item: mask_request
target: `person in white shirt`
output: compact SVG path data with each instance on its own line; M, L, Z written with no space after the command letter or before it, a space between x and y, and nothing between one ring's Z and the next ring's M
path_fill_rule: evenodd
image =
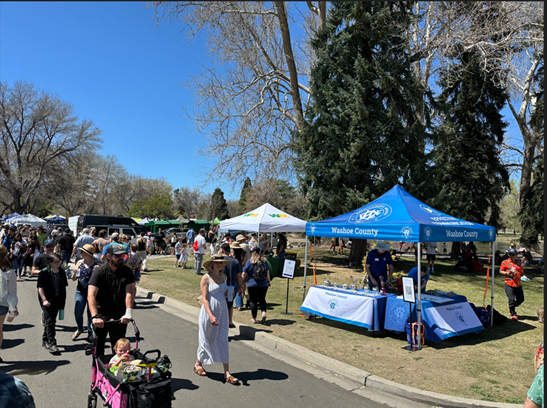
M194 273L197 275L204 275L201 272L206 243L204 236L206 231L202 228L196 236L194 241L197 241L197 250L194 250Z
M428 242L426 245L426 250L428 266L429 269L431 274L435 273L434 272L434 267L435 259L437 244L436 242Z
M175 244L174 248L176 259L174 267L181 267L180 260L181 262L181 253L183 244L182 243L182 238L178 238L178 242Z

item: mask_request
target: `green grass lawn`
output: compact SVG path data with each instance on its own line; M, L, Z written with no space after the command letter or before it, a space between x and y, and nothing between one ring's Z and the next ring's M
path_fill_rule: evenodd
M384 378L425 390L463 397L501 402L523 403L528 389L534 377L533 358L537 346L544 338L543 325L539 324L536 312L544 298L544 276L529 269L526 273L533 280L523 283L525 302L517 311L521 319L486 329L478 334L469 334L448 339L440 343L426 342L426 346L418 352L405 351L406 335L389 332L370 332L366 329L321 318L310 320L298 315L303 298L303 267L289 283L290 289L288 306L291 316L281 314L285 309L287 281L275 277L267 294L268 319L262 330L274 335L354 366ZM140 286L160 294L197 306L200 276L193 274L193 257L190 255L189 269L173 268L174 257L167 256L149 261L149 271L142 274ZM455 272L453 267L454 262L437 261L428 288L457 292L476 305L482 305L486 279L484 274ZM328 272L331 281L351 283L350 277L362 276L362 267L347 267L347 255L334 255L326 253L330 242L314 249L317 283L321 285ZM495 278L495 309L509 317L503 277L497 271ZM395 263L395 271L407 273L414 264L413 258L403 258ZM235 311L233 320L247 325L251 316L249 310ZM307 287L313 284L313 265L308 265ZM304 264L304 248L293 249ZM507 244L503 239L497 246L504 251ZM490 291L485 302L490 304Z

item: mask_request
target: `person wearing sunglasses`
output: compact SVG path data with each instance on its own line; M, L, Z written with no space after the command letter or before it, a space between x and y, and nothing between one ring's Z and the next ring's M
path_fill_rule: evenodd
M88 306L92 316L92 321L97 338L96 352L99 356L104 354L104 348L107 335L109 336L111 345L115 345L118 340L125 337L127 325L132 319L132 308L134 300L135 283L133 271L124 263L126 255L126 247L118 243L111 243L106 250L106 261L92 273L88 286ZM119 324L104 325L105 321L122 319Z
M42 339L42 346L48 350L51 354L55 354L59 352L55 336L55 327L57 315L60 311L64 311L66 300L66 288L68 285L67 276L65 270L61 267L62 259L60 254L53 253L47 256L48 266L40 271L37 282L38 298L42 311L42 316L44 329Z

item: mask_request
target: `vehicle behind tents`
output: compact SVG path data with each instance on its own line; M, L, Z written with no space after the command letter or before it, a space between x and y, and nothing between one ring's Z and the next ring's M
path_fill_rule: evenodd
M98 235L100 230L107 230L107 239L115 232L129 236L133 244L136 240L141 232L147 233L146 228L142 227L130 217L101 215L85 215L81 216L69 217L69 228L74 232L76 236L85 228L90 228L95 227Z

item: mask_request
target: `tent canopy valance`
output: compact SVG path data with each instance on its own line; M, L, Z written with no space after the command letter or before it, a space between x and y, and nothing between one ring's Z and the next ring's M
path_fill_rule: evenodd
M425 204L408 193L401 186L397 185L382 196L368 204L351 212L332 218L306 224L306 235L321 237L350 238L413 242L496 241L496 228L463 220L443 213Z
M219 230L224 231L237 230L257 232L304 232L306 229L306 222L288 214L267 203L254 210L230 219L221 221Z

